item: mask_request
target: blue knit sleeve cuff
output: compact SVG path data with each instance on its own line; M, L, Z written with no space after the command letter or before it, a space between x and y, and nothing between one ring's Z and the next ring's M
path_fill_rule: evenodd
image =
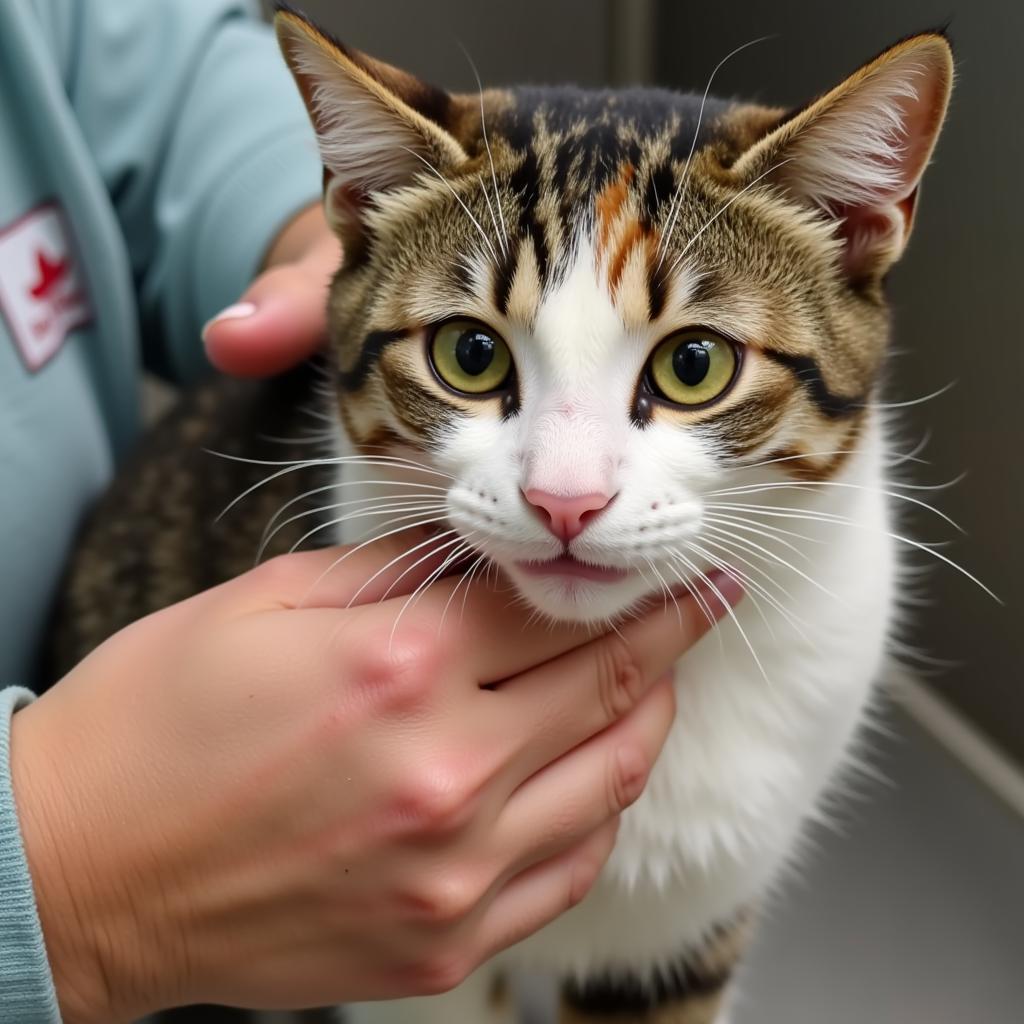
M10 687L0 690L0 1021L16 1024L60 1024L60 1015L20 831L11 782L10 763L10 723L12 714L32 701L34 695L26 689Z

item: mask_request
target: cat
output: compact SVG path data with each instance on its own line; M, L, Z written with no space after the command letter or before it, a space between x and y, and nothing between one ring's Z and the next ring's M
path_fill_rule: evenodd
M894 604L897 537L890 532L891 452L877 397L890 335L884 279L908 242L921 178L945 116L954 69L945 35L928 32L901 40L816 100L795 111L655 89L514 88L454 96L343 45L285 4L275 18L281 47L312 117L325 167L324 207L346 258L331 288L329 370L321 380L307 368L263 385L219 380L203 387L162 425L100 506L77 554L59 618L57 668L66 668L127 621L247 569L262 538L349 543L430 520L437 528L426 546L478 576L495 564L539 615L608 624L648 599L667 600L722 568L743 584L748 599L677 665L678 718L644 795L626 814L608 867L583 903L446 994L349 1008L358 1024L497 1024L515 1013L499 981L518 968L542 969L562 979L562 1020L722 1024L728 1013L729 982L762 901L849 752L883 666ZM306 403L317 400L328 418L329 458L295 445L255 460L256 435L300 433ZM208 447L238 456L211 472ZM244 492L227 521L212 520ZM315 510L302 501L329 495Z

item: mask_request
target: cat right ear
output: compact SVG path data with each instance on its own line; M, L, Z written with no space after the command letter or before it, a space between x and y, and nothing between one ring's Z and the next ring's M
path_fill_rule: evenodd
M743 155L731 170L737 179L748 184L764 178L834 222L843 245L843 263L848 276L855 281L880 279L903 251L911 229L919 184L935 145L949 100L953 76L952 54L949 42L941 33L926 33L904 40L882 53L825 95L790 116Z
M455 107L450 95L402 71L339 43L286 5L279 4L274 21L279 44L305 102L317 136L324 172L324 204L328 221L342 240L348 257L355 257L365 238L362 216L371 195L400 188L431 168L442 174L469 159L445 126Z

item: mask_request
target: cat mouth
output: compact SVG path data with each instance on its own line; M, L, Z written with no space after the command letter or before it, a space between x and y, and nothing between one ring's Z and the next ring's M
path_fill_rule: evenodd
M571 555L566 554L553 559L540 562L536 561L516 562L517 567L528 575L542 577L556 577L582 579L598 582L617 582L629 576L629 570L617 567L596 565L580 561Z

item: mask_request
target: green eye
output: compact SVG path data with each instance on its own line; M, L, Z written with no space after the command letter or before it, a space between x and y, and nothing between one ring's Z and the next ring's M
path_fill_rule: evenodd
M469 320L453 320L438 326L431 343L430 354L436 373L451 388L468 394L481 395L498 390L506 382L512 367L511 354L506 344L497 333L480 322Z
M737 351L733 343L708 331L689 330L668 338L657 347L649 365L649 382L656 393L668 400L683 406L696 406L703 405L721 396L733 381L739 362Z

